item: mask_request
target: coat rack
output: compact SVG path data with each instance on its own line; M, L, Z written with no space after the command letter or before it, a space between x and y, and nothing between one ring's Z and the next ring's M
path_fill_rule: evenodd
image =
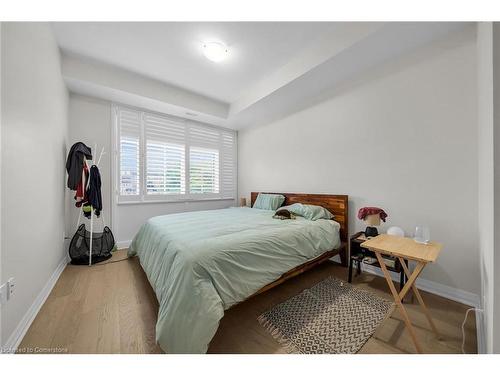
M90 221L90 235L89 258L89 266L93 265L92 264L92 255L93 231L94 211L93 206L90 206L91 210ZM104 151L104 147L102 147L97 163L94 163L95 159L96 158L92 159L92 164L89 164L89 160L85 159L85 162L89 171L92 165L99 167L100 162L102 157L105 153ZM80 210L80 213L78 217L77 230L80 224L81 215L83 214L83 210ZM89 177L87 183L85 187L85 192L90 184L91 175L89 173ZM106 226L103 213L101 211L100 215L103 222L103 226ZM97 150L97 142L94 146L94 150Z

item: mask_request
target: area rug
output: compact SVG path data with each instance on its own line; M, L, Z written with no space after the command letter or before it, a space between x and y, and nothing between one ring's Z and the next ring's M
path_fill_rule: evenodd
M258 317L259 321L289 353L318 354L352 354L357 352L372 335L378 326L382 322L392 309L393 303L379 297L371 292L353 287L349 284L335 278L330 277L284 302L275 306Z

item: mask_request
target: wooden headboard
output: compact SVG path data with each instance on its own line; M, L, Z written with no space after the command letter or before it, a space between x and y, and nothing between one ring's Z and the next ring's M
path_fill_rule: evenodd
M286 197L283 206L290 205L294 203L310 204L322 206L334 215L334 220L340 224L340 237L342 242L347 242L348 236L348 195L338 195L316 194L292 193L267 193L270 194L280 194ZM253 206L259 192L251 192L251 206Z

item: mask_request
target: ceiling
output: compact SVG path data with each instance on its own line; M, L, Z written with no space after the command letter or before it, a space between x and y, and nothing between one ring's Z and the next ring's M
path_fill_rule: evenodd
M176 22L148 23L98 22L94 23L54 23L53 28L62 53L62 73L68 88L72 92L230 128L236 129L269 123L327 98L339 87L362 76L377 66L397 59L427 45L440 44L438 48L453 48L440 43L450 39L449 34L460 43L474 35L475 27L472 23L448 22L313 22L232 22L228 23ZM223 41L230 48L230 56L221 63L213 63L202 55L202 42L207 41Z
M334 31L338 24L325 22L228 22L209 23L197 22L124 22L105 22L77 23L66 22L53 24L56 37L63 52L79 55L120 67L133 72L167 83L172 84L205 96L228 103L238 100L248 86L272 73L300 53L302 48L311 44L320 36ZM229 58L221 63L214 63L206 59L202 53L202 45L203 41L222 41L230 48Z

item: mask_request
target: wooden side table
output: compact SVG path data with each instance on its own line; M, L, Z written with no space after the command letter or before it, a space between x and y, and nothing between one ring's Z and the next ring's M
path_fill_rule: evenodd
M361 246L374 252L378 260L397 306L400 308L407 328L418 353L423 353L419 343L407 312L402 302L402 300L411 287L434 333L439 337L439 334L428 310L415 284L415 282L425 266L429 263L435 262L442 248L441 244L431 242L427 244L420 244L409 238L393 236L385 234L380 235L362 243ZM407 283L399 293L397 292L388 270L382 258L382 254L393 256L398 258L408 279ZM411 273L405 261L406 260L416 261L416 268Z

